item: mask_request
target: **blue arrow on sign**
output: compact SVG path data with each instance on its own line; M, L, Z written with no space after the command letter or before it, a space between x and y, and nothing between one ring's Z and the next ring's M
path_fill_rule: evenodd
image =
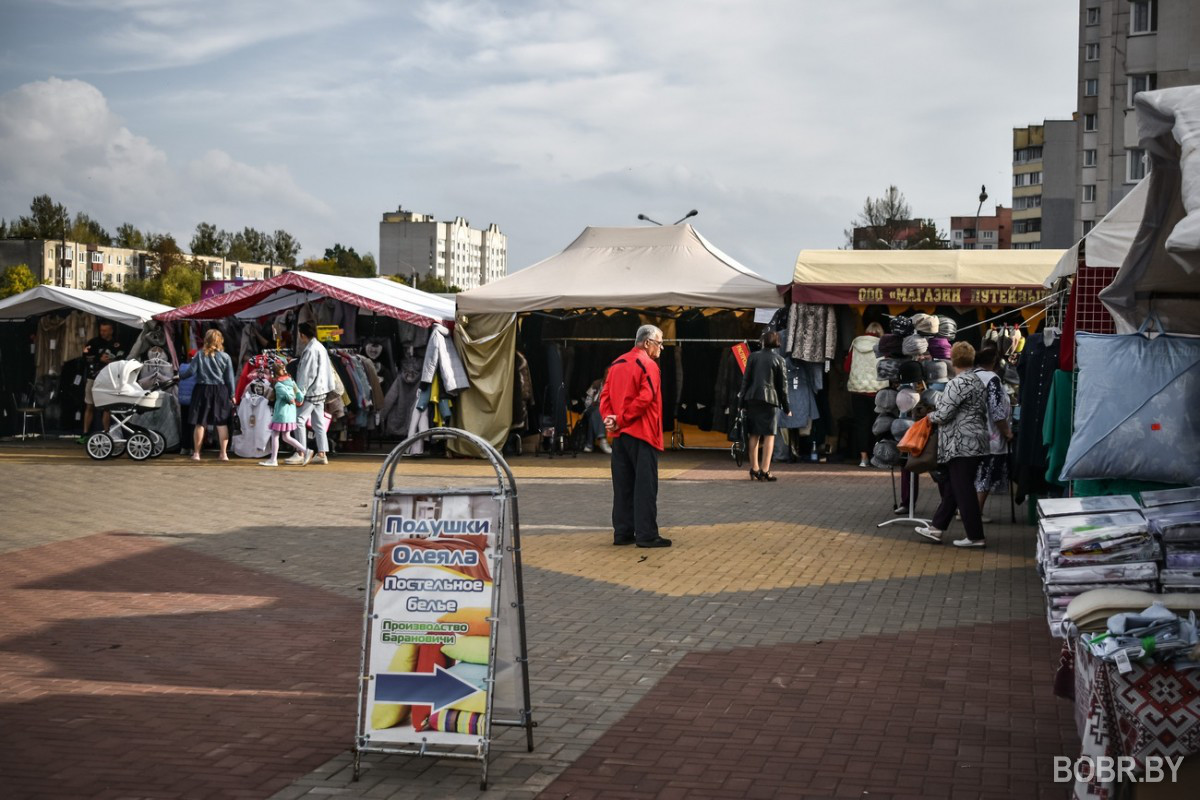
M435 664L434 673L381 673L376 675L375 702L406 704L430 705L435 713L482 690Z

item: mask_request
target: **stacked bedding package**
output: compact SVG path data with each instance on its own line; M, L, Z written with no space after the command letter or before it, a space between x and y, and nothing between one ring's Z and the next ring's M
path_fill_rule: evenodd
M1163 567L1160 572L1160 585L1163 592L1181 592L1200 593L1200 486L1179 489L1143 493L1144 514L1152 531L1161 542L1163 549Z
M1161 549L1135 499L1130 496L1108 496L1103 497L1047 499L1039 501L1038 559L1047 601L1047 619L1053 636L1061 636L1060 624L1071 601L1080 594L1096 589L1158 590Z

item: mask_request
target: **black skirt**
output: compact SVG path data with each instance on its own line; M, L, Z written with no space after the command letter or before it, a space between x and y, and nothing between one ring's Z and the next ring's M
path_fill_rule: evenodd
M194 388L189 409L189 421L191 425L210 426L217 426L228 425L232 412L232 402L227 386L223 384L203 384L197 383Z
M748 401L746 405L746 434L758 436L772 436L777 435L778 407L761 401Z

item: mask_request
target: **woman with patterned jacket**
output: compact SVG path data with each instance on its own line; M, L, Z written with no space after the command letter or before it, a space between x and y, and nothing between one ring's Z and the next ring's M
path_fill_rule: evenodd
M967 342L957 342L952 349L952 363L955 375L938 397L936 410L928 416L937 429L938 465L945 474L939 482L941 501L929 525L916 528L916 533L939 544L957 510L961 515L967 538L956 540L952 544L961 547L985 547L985 541L981 513L975 488L975 478L980 460L989 453L986 388L974 370L975 349Z

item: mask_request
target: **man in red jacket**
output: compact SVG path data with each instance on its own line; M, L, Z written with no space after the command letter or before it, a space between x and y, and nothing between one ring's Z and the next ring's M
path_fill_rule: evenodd
M663 333L657 326L643 325L637 332L633 349L612 363L600 399L600 412L607 430L615 436L611 465L614 498L612 515L615 545L635 544L639 547L670 547L671 540L660 537L657 522L658 451L662 451L662 398L659 366L656 362L663 350Z

